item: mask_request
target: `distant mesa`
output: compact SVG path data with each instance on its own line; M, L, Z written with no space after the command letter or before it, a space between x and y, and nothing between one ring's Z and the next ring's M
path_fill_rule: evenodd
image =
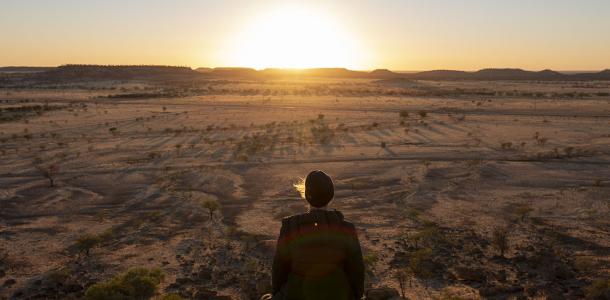
M9 66L7 67L0 67L0 73L31 73L48 71L53 69L56 67L38 67L18 66Z
M188 67L170 66L140 65L136 66L122 65L64 65L44 72L35 74L35 79L46 81L76 81L99 80L158 80L176 79L194 77L200 74Z

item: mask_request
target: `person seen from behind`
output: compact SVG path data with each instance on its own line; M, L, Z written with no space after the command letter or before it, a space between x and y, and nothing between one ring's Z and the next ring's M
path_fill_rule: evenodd
M331 178L322 171L312 171L306 178L304 186L304 196L310 206L308 212L288 217L283 219L273 263L272 280L273 299L308 300L341 300L362 299L364 291L364 267L361 249L357 236L356 230L353 224L345 220L343 214L336 210L327 209L327 206L334 196L334 185Z

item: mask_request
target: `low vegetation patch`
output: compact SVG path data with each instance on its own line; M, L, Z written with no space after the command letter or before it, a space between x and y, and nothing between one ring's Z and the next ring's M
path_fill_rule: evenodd
M164 276L160 269L156 269L134 268L107 281L95 284L88 288L85 293L85 299L90 300L121 299L149 299L155 295L156 291Z
M610 299L610 279L606 279L604 280L598 280L594 281L591 285L586 288L586 295L587 299L601 300L604 299Z

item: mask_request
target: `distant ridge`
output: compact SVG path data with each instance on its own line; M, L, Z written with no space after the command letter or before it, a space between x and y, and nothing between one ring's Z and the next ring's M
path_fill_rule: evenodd
M55 68L56 67L40 67L20 66L9 66L5 67L0 67L0 73L25 73L42 72L51 70Z
M416 80L504 80L527 81L531 80L544 81L600 80L610 80L610 70L606 70L596 73L580 73L566 74L551 70L533 71L529 71L513 68L508 68L498 69L490 68L472 72L453 70L436 70L411 73L399 73L384 69L378 69L370 72L349 70L344 68L322 68L295 70L291 69L266 69L258 71L246 68L217 68L213 69L205 69L204 74L211 77L225 77L230 76L267 79L286 77L291 78L300 77L356 78L385 79L402 78Z
M64 65L57 67L6 67L0 68L0 75L12 76L12 80L17 76L22 78L45 82L63 82L105 80L167 80L244 79L255 80L294 79L315 77L328 78L351 78L385 80L395 79L414 80L487 80L491 81L500 80L525 81L573 81L610 80L610 70L608 69L599 72L571 73L567 74L551 70L529 71L513 68L490 68L471 72L455 70L436 70L411 73L399 73L384 69L379 69L372 71L356 71L343 68L280 69L272 68L257 70L250 68L199 68L194 70L189 67L175 66L139 65L135 66L123 65Z
M139 65L135 66L123 65L63 65L44 72L35 74L35 79L55 81L72 81L95 80L118 80L159 79L163 80L177 78L192 77L201 75L189 67L171 66Z

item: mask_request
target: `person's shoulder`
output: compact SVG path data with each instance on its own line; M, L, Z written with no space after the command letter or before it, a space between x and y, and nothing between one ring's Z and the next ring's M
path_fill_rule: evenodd
M350 221L346 219L345 218L343 214L340 211L334 210L334 213L338 215L336 216L339 218L341 226L345 232L351 235L356 235L356 228L354 224Z
M294 215L293 215L282 218L282 225L284 226L288 226L292 224L297 224L301 221L300 220L304 214L296 214Z

